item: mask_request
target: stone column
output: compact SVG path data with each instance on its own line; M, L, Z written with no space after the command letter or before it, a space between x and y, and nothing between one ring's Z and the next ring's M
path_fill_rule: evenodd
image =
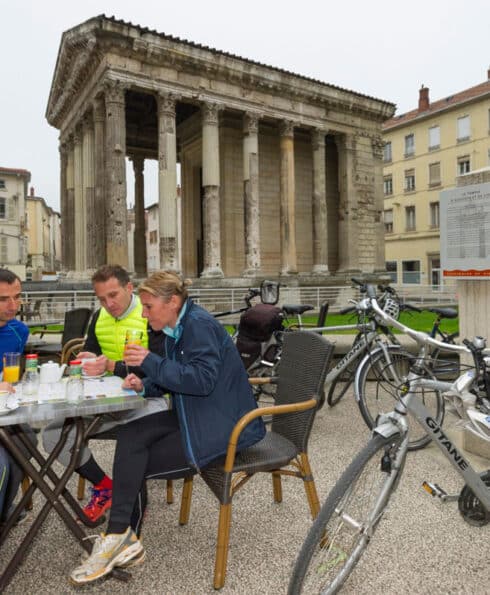
M285 276L293 274L297 274L297 259L295 229L295 182L294 159L294 122L283 120L280 126L280 232L281 258L281 269L280 274Z
M328 252L327 229L326 175L325 160L325 131L317 129L312 132L313 164L313 263L312 275L324 275L328 274Z
M84 220L83 233L83 239L86 249L86 267L88 274L95 269L95 222L96 218L95 207L95 186L94 163L94 125L92 113L87 113L83 119L82 153L83 169Z
M68 148L66 142L59 142L60 166L60 206L61 220L63 223L61 226L61 261L63 270L67 270L68 252L68 237L66 227L64 223L68 215L67 210L67 177L68 155Z
M159 239L160 267L163 269L179 271L179 260L177 250L177 212L176 201L177 190L176 161L176 122L175 115L176 97L171 94L160 93L157 98L158 108L158 149L159 171Z
M374 199L375 205L374 222L375 230L374 234L377 239L374 269L378 271L386 271L385 258L385 247L384 236L383 211L384 209L383 183L383 158L384 142L382 136L374 136L371 141L373 156L374 182Z
M66 192L66 209L64 214L61 214L61 223L62 227L65 231L66 243L66 260L64 266L67 272L74 271L75 267L75 248L74 244L75 238L74 208L74 139L71 135L67 141L67 159L66 182L67 191Z
M82 140L82 132L81 125L77 125L74 134L74 235L75 257L75 270L79 275L84 272L86 267L85 218L85 203L83 187L83 163Z
M261 266L260 241L259 198L259 176L258 153L258 131L259 115L248 112L244 116L243 159L243 184L245 231L245 269L243 273L243 277L254 277L260 274Z
M94 265L97 269L106 262L106 245L105 220L106 216L105 195L105 108L103 97L98 96L93 103L94 127L94 182L95 186L94 191L94 254L95 260Z
M109 80L104 84L106 113L106 215L106 263L111 264L119 264L124 267L128 267L127 240L127 214L126 191L126 172L125 165L126 143L125 96L125 87L121 82Z
M133 168L135 180L135 187L134 191L135 197L135 209L134 246L134 263L136 276L141 278L147 276L147 253L146 244L145 221L144 192L144 161L143 157L132 156L131 160L133 164Z
M204 268L201 277L224 277L221 265L220 209L219 191L220 183L219 154L219 128L218 124L219 106L214 103L203 103L202 108L203 125L202 136L202 142L203 188L204 192L203 203L203 224L204 236L203 240Z
M339 193L340 197L338 217L339 221L339 267L338 272L359 272L358 244L357 240L358 234L358 201L357 190L355 186L355 168L356 140L354 134L347 134L336 137L339 156Z

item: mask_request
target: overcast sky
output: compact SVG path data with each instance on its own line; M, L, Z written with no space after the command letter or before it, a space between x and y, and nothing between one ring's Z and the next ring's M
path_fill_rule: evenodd
M0 112L0 166L27 169L32 173L31 185L54 209L59 209L59 172L58 131L47 124L45 113L61 36L65 30L102 13L169 34L395 103L399 114L415 108L418 100L418 90L423 83L429 87L432 101L485 81L490 63L490 0L414 0L407 2L392 0L344 0L340 2L325 0L248 0L240 2L229 0L190 0L170 2L166 0L84 0L77 2L66 0L0 0L1 33L0 38L1 73ZM156 201L155 170L149 164L145 168L146 205Z

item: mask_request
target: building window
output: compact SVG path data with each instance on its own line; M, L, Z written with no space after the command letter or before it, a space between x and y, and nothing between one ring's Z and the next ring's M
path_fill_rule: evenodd
M470 116L465 116L457 119L457 141L459 142L464 141L470 139Z
M405 137L405 154L404 152L405 157L413 156L415 152L414 134L410 134L406 136Z
M402 282L405 284L420 284L420 261L402 261Z
M458 158L457 163L457 167L458 175L462 175L470 172L470 158L467 154L467 156L463 156Z
M404 191L406 192L410 192L415 191L415 172L414 168L409 170L405 170L404 179Z
M429 187L439 186L441 185L440 166L440 162L436 162L436 163L429 164Z
M393 283L397 283L397 261L387 261L386 264L386 270L388 274L391 278L391 282Z
M384 146L383 155L383 161L386 162L391 162L392 160L392 146L391 142L386 142Z
M405 208L405 217L406 223L405 227L406 231L414 231L416 227L415 214L415 206L410 206Z
M158 239L157 230L152 230L151 232L150 230L149 238L150 244L154 244L158 243Z
M393 184L392 175L384 177L384 194L385 196L392 195L393 193Z
M6 219L7 217L7 201L5 197L0 197L0 219Z
M433 228L439 228L440 224L440 211L439 202L431 202L430 205L430 227Z
M390 209L389 210L385 210L383 214L384 228L385 233L393 233L393 211L394 210Z
M5 189L6 187L6 185L5 180L1 179L0 180L0 189Z
M440 146L440 127L438 126L434 126L430 128L429 129L429 146L428 144L429 151L438 149Z

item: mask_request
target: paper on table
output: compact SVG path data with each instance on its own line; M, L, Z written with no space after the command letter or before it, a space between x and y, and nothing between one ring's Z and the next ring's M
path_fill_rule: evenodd
M110 397L123 395L128 396L134 396L138 394L133 390L127 389L123 389L122 386L123 379L116 376L109 376L98 379L90 380L86 378L84 380L84 396L89 398L102 397Z

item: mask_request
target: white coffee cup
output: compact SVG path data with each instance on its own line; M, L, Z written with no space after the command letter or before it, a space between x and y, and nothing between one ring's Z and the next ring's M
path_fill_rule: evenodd
M10 394L8 391L0 391L0 411L7 409L7 401Z

